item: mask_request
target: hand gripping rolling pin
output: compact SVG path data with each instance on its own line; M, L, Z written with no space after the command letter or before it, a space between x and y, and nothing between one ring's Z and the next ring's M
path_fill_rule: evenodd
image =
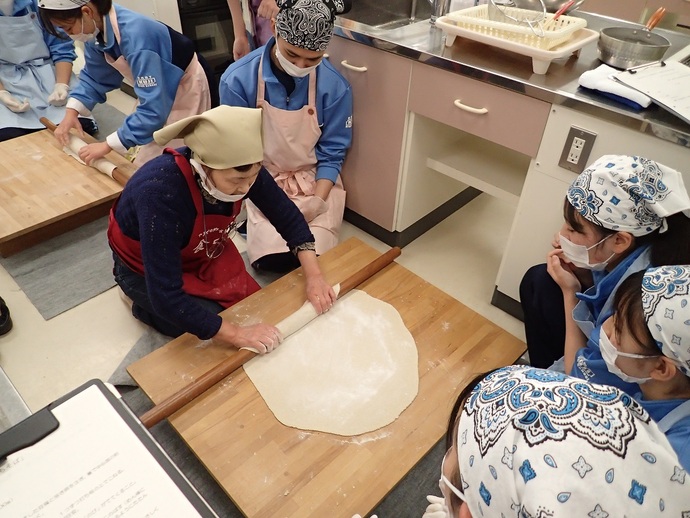
M91 167L94 167L102 173L112 178L124 187L127 182L136 169L134 165L129 164L118 166L106 159L102 158L92 162ZM85 134L83 139L73 134L70 134L70 145L68 146L74 153L78 153L78 150L85 145L93 143L98 143L99 141L89 135ZM57 127L53 122L44 117L40 117L40 122L53 133ZM126 160L123 156L122 160Z
M140 419L145 427L149 428L173 414L201 394L236 370L258 354L245 349L241 349L188 385L166 399L142 415ZM340 283L338 299L383 269L394 261L401 253L400 248L394 247Z

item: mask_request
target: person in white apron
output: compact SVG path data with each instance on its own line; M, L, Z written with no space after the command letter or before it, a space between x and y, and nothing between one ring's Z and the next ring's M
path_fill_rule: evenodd
M72 63L76 57L73 42L46 33L41 27L36 0L1 0L0 5L0 141L15 137L45 128L39 119L45 117L57 124L64 117L69 85L77 82L72 72Z
M345 205L345 194L339 174L352 137L352 99L350 85L323 57L332 36L335 15L346 11L349 6L338 0L279 0L280 11L273 22L275 38L240 61L232 64L221 77L220 104L263 108L264 165L279 185L300 209L316 239L315 248L317 254L322 254L337 244ZM250 262L257 270L287 271L298 266L296 259L288 250L284 241L265 217L252 203L247 202L247 243ZM306 23L310 29L307 33L302 30Z
M107 136L106 141L88 145L79 150L80 157L87 163L102 157L112 150L124 155L131 147L140 146L134 163L139 166L162 152L163 148L153 141L153 133L164 126L189 116L200 114L211 107L210 81L190 39L157 21L114 4L109 0L38 0L42 19L49 31L64 30L73 40L85 42L85 66L80 75L78 84L69 95L66 115L54 135L65 144L71 127L79 130L76 116L88 114L97 103L105 102L107 92L118 88L124 78L130 81L138 98L138 106L117 131ZM173 142L172 146L179 146L182 142Z

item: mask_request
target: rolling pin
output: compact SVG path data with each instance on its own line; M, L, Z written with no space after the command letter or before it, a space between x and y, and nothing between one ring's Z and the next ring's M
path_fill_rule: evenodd
M121 185L124 187L131 176L132 172L127 171L120 167L115 166L111 173L107 173L99 170L101 172L110 176ZM53 122L44 117L40 117L40 122L53 133L57 127ZM75 135L71 135L75 138L80 139L87 144L100 142L88 134L85 134L83 139Z
M249 360L255 357L257 353L245 349L241 349L174 394L164 400L142 415L140 419L145 428L149 428L173 414L201 394L236 370ZM340 298L347 293L374 275L393 262L402 253L400 248L394 247L340 283L340 290L338 296Z

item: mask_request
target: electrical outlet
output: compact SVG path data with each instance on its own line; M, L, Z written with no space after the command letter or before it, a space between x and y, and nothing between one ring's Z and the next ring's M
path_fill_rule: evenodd
M597 135L589 131L575 126L571 126L559 162L559 166L579 174L584 170L586 166Z

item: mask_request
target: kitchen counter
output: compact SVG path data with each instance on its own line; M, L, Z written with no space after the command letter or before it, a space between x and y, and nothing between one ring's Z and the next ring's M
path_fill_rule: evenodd
M579 58L572 56L554 60L546 74L540 75L532 73L532 58L459 37L451 47L446 47L444 32L424 20L397 29L382 31L350 20L338 18L336 22L335 34L344 38L481 81L508 89L545 102L566 107L690 148L690 126L679 118L653 104L647 109L637 111L598 94L579 87L578 79L583 72L596 68L601 64L597 56L596 41L582 48ZM598 31L609 26L638 26L628 22L584 12L577 12L573 15L586 19L588 28ZM690 36L666 30L654 30L667 38L673 44L667 53L668 57L690 43Z

